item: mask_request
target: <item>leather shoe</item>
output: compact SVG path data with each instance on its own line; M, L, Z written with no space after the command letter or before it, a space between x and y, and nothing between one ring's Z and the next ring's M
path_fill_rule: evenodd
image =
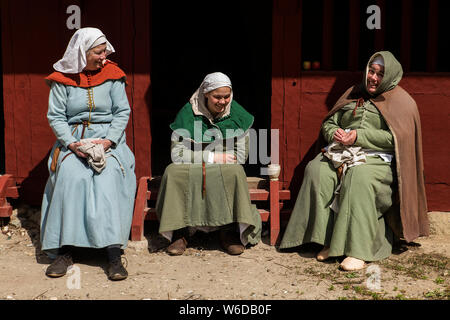
M239 255L243 253L244 251L244 247L241 242L238 234L236 233L232 233L228 231L221 230L220 235L220 242L222 247L228 254L233 255Z
M167 249L167 251L169 254L170 255L182 255L186 249L187 245L187 242L185 238L183 237L180 238L171 243Z
M67 253L62 255L58 255L56 259L52 262L46 270L46 275L53 278L60 277L64 276L67 272L68 267L69 267L74 264L73 263L72 257L70 253Z
M124 266L123 265L120 256L110 261L108 271L108 277L110 280L117 281L126 279L128 277L128 273Z

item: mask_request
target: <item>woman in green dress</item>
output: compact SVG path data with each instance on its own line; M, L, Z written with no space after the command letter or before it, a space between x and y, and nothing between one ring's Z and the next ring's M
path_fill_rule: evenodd
M413 99L398 85L403 73L401 65L389 51L376 52L369 60L362 84L348 89L328 114L323 122L318 142L319 147L327 146L307 165L302 186L280 246L281 249L295 247L305 243L317 243L324 246L317 256L317 260L323 261L331 257L346 256L339 266L344 270L357 270L365 267L365 261L376 261L386 258L391 254L394 236L404 237L408 242L419 236L428 234L428 225L423 173L420 121L416 105Z
M208 232L220 229L220 242L226 252L234 255L241 254L247 244L255 244L260 240L261 218L256 208L250 201L246 176L242 166L248 156L249 130L253 123L253 116L234 100L231 81L224 73L216 72L207 75L202 83L192 96L189 101L179 112L170 127L173 131L171 149L172 164L167 167L163 175L156 205L157 216L160 223L159 232L171 242L166 251L171 255L180 255L184 253L189 237L197 230Z

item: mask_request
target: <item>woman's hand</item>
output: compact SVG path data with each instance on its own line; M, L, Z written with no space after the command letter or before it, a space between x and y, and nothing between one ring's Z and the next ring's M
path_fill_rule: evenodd
M334 140L339 143L342 143L342 139L348 134L342 129L340 128L336 130L333 136Z
M348 132L343 131L345 130L339 129L334 133L334 137L335 141L344 145L353 145L355 142L357 138L357 134L356 130L352 130Z
M85 158L87 157L86 154L78 150L77 148L82 145L81 142L74 142L70 144L69 144L68 148L78 156L78 157Z
M236 157L234 154L222 153L214 153L214 163L236 163Z
M102 144L104 148L105 152L106 151L112 146L112 144L111 140L107 139L101 139L97 140L93 140L92 143L97 144Z

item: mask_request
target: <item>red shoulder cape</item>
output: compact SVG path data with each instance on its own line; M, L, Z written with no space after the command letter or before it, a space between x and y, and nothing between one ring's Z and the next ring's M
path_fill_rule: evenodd
M116 80L124 78L126 83L126 75L117 65L117 64L109 60L108 59L103 68L102 68L97 71L90 73L90 83L88 83L88 77L86 72L82 72L75 74L71 74L63 73L56 71L51 74L45 78L46 82L50 85L52 81L54 81L66 85L85 88L99 85L103 83L108 80Z

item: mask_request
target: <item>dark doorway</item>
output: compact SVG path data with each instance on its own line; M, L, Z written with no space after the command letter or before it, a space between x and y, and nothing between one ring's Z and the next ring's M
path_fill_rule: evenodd
M185 1L181 2L163 1L153 1L151 11L151 30L152 34L151 53L152 108L151 113L152 143L152 176L162 175L166 166L170 163L170 143L171 131L169 126L182 106L186 103L208 73L219 71L228 75L232 81L235 100L255 116L254 129L270 129L272 25L272 0L262 1ZM259 174L259 166L246 164L245 168L248 176L255 176Z

